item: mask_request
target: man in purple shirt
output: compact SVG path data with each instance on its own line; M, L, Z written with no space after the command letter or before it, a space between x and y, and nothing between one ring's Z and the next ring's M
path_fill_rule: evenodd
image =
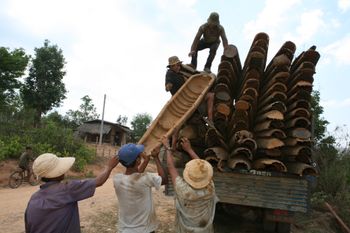
M36 158L33 164L33 170L36 175L40 177L45 184L41 185L39 190L32 195L25 212L25 227L26 233L80 233L80 224L78 206L78 201L88 198L93 196L96 188L104 184L108 178L112 170L119 162L116 157L111 158L103 172L98 175L95 179L80 180L66 181L62 182L64 178L64 174L70 169L76 158L70 157L60 158L53 154L49 153L45 153Z

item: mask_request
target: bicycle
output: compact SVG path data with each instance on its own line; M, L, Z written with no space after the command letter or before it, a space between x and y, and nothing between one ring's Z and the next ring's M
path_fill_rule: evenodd
M28 177L27 170L25 170L21 168L17 168L17 170L12 173L11 174L9 178L9 187L13 188L18 188L24 181L28 181L29 184L33 186L39 184L39 179L35 176L33 172L30 175L30 177Z

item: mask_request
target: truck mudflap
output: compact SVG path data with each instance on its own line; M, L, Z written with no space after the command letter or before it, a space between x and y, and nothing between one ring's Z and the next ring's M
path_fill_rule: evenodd
M307 180L301 177L291 177L283 175L278 175L268 172L251 171L246 173L230 173L214 172L213 178L217 195L222 203L227 203L246 206L252 206L257 207L306 213L309 209L309 184Z

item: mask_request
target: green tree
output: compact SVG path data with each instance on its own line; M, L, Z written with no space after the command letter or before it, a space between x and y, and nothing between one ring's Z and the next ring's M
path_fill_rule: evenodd
M312 94L311 103L311 109L313 117L313 127L314 139L316 143L321 143L321 141L325 139L325 135L327 127L327 125L330 123L322 117L323 112L324 112L323 108L320 104L320 92L316 90L314 90ZM328 143L330 139L327 139Z
M129 117L125 116L119 115L116 121L116 123L121 124L119 125L124 125L125 126L127 124L128 118Z
M70 110L66 113L66 114L68 118L72 123L73 127L76 127L82 124L83 122L91 120L98 119L99 118L99 114L97 114L96 109L91 98L87 95L86 95L80 99L84 102L80 105L80 106L79 110L74 110L76 111Z
M29 75L26 79L21 91L22 98L25 106L35 110L36 114L34 125L40 125L41 116L53 108L60 106L62 100L66 98L66 93L65 84L61 81L66 73L64 70L65 60L61 49L58 48L57 45L50 45L50 41L46 40L44 42L44 46L40 48L35 48L35 57L32 61L32 64L29 70Z
M26 52L22 49L15 49L11 51L7 48L3 47L0 47L0 110L11 102L11 98L14 98L15 90L19 88L21 84L18 79L19 78L24 75L25 70L28 64L29 56L24 53Z
M152 118L150 114L146 113L140 113L135 116L134 116L132 121L131 122L132 130L131 139L136 142L137 141L141 138L146 131L152 121Z

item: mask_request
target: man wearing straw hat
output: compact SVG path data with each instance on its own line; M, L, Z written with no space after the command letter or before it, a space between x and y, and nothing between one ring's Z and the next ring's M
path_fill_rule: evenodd
M168 69L166 73L165 86L166 91L169 92L170 90L171 95L175 95L175 94L181 87L186 81L185 77L180 73L182 61L181 62L177 56L172 56L168 58L168 63L167 67Z
M166 183L167 180L165 174L158 156L160 147L155 148L151 153L151 155L154 159L158 173L151 173L147 172L143 173L145 166L140 165L142 156L147 157L144 152L144 146L130 143L129 144L123 145L118 152L119 160L120 162L126 169L124 173L116 174L113 179L114 187L119 203L119 214L118 227L120 233L147 233L154 232L158 226L152 195L152 188L159 190L161 185Z
M25 229L26 233L80 233L80 225L78 205L78 201L94 196L96 187L103 185L108 178L112 170L119 162L116 157L111 158L104 170L94 179L63 181L65 174L72 166L75 160L75 157L59 157L50 153L46 153L37 157L33 164L33 171L35 175L39 176L44 183L37 192L32 195L25 212Z
M191 49L189 56L192 57L191 64L193 68L197 69L197 61L198 51L208 48L210 49L209 54L204 69L205 72L210 72L211 66L216 54L216 52L220 44L220 36L223 42L223 46L225 49L228 45L228 41L225 32L224 27L220 23L219 18L219 14L215 12L212 12L209 17L206 24L201 25L196 35L192 44Z
M212 182L213 170L209 162L199 159L198 155L192 149L188 139L184 138L181 143L183 149L189 154L192 159L187 163L183 172L183 179L178 173L175 167L171 149L169 147L168 139L163 136L162 142L166 150L166 152L168 171L171 177L175 192L175 205L176 209L175 228L177 233L185 233L189 232L198 233L210 233L214 232L213 223L215 212L215 207L218 199L215 193L215 189L213 181Z
M165 84L165 88L168 93L169 90L172 95L173 96L181 87L186 81L185 77L180 73L181 65L182 63L177 56L171 56L168 60L169 63L167 67L168 69L166 75ZM202 115L203 115L207 114L207 118L203 118L206 123L211 127L214 127L213 118L214 95L214 93L209 91L204 98L204 99L198 108Z

